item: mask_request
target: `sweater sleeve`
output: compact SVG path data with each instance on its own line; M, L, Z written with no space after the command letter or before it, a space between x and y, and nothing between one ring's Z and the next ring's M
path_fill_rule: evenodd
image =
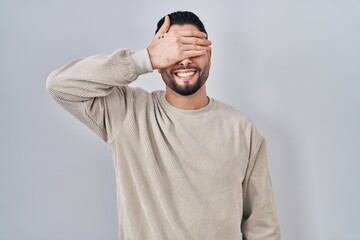
M264 138L258 133L254 133L260 137L255 137L252 154L250 156L246 173L243 183L243 212L242 229L244 240L258 240L262 239L271 240L280 240L280 229L278 220L273 196L271 180L268 169L267 159L266 144Z
M49 93L60 105L86 125L105 141L108 141L121 125L124 121L127 112L131 106L129 103L132 97L131 90L127 85L136 80L139 75L152 71L151 63L146 49L141 50L137 52L131 52L125 49L120 49L110 55L98 55L75 60L56 70L50 73L47 79L46 84ZM108 111L113 107L117 111Z

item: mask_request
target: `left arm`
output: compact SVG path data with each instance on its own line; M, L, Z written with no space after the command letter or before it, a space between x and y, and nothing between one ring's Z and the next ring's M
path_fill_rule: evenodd
M264 138L262 136L255 141L254 147L249 159L246 174L243 183L243 218L241 226L243 234L244 240L280 240L280 229L275 206L272 189L271 181L268 168L267 159L266 146Z

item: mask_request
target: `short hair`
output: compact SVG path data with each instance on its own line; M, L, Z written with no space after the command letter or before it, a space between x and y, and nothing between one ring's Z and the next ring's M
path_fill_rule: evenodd
M189 24L193 25L197 27L199 31L203 32L207 34L204 25L197 15L189 11L176 11L178 12L174 12L168 15L170 18L170 26L173 25L182 25ZM165 17L162 17L157 24L157 30L156 28L155 34L157 33L163 24L165 19Z

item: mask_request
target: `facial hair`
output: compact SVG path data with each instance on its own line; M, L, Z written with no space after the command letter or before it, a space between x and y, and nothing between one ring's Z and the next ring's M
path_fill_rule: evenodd
M195 93L204 85L207 80L209 74L209 70L210 68L209 64L206 64L203 69L194 66L180 67L172 69L169 73L165 71L161 71L161 75L166 85L175 92L180 95L185 96L189 96ZM178 85L174 77L174 72L182 69L192 69L196 70L196 73L198 73L198 77L195 82L196 83L192 84L186 83L184 86Z

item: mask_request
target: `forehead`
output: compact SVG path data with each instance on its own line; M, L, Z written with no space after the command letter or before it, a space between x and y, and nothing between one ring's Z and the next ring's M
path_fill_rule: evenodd
M168 32L175 31L191 30L195 31L199 31L197 27L191 24L184 24L182 25L176 24L172 25L171 25L168 31Z

